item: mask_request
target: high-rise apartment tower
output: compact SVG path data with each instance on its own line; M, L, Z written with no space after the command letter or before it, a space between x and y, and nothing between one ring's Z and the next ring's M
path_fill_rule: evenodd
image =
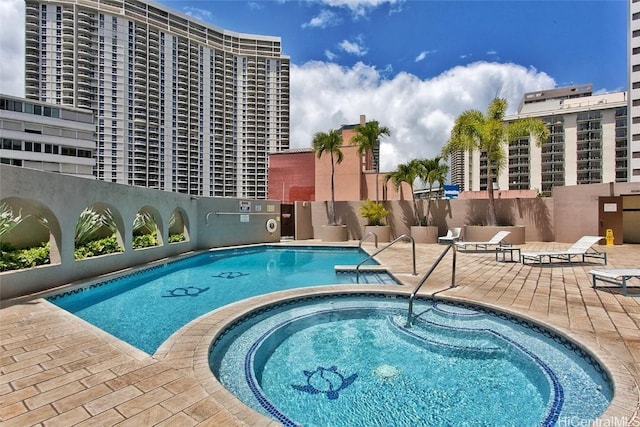
M629 182L640 182L640 0L629 0L629 6L628 47L628 62L629 66L628 75L629 107L629 147L630 151L629 156L630 169L629 178Z
M497 177L493 171L496 180L492 185L502 190L525 190L534 189L545 195L550 195L554 186L573 185L629 181L629 142L627 125L628 99L626 92L614 92L593 96L591 84L586 84L526 93L519 107L517 114L505 117L506 123L525 118L535 118L544 122L551 133L546 141L533 141L528 136L504 145L504 150L508 153L505 166ZM452 157L451 179L452 183L460 185L461 190L484 191L489 188L486 152L476 151L456 154Z
M96 177L102 180L204 196L267 198L268 153L289 148L289 58L281 53L281 38L237 33L217 28L154 3L134 0L73 0L39 1L26 0L26 98L93 110L96 115Z

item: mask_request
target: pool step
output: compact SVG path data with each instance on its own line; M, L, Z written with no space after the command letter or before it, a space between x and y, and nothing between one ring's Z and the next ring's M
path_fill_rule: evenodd
M381 265L362 265L359 269L360 272L369 272L386 273L388 272L387 268ZM356 273L357 265L335 265L334 269L336 273Z
M505 351L499 339L482 329L476 329L460 328L421 321L416 319L412 327L407 328L404 319L389 316L388 320L397 332L409 339L416 340L432 351L447 355L462 355L475 358L492 358L505 356Z
M379 265L362 265L359 269L359 283L368 284L386 284L397 285L397 283L390 275L386 267ZM336 274L346 274L352 276L352 283L356 283L356 265L336 265L334 267Z

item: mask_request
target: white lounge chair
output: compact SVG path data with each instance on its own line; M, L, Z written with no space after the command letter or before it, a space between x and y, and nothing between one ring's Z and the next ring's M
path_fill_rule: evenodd
M438 238L438 243L449 243L449 244L457 242L460 238L461 228L459 227L455 227L449 229L446 235Z
M524 265L528 261L536 262L540 264L547 263L551 264L553 260L564 261L571 263L574 257L581 257L581 262L585 262L587 258L603 259L605 266L607 262L606 253L599 251L591 247L605 237L598 236L582 236L579 240L566 250L553 251L521 252L521 261Z
M511 233L508 231L500 231L493 236L489 241L479 242L471 242L463 241L455 242L456 248L463 251L467 250L471 247L475 250L488 250L490 246L499 246L503 245L503 240Z
M600 269L588 271L592 276L593 284L593 288L596 288L596 284L597 280L617 285L622 287L624 296L627 296L627 280L633 278L640 278L640 268L611 268L609 269Z

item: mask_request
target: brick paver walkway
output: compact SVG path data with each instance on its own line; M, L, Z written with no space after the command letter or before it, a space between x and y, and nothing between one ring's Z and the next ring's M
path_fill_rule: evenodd
M212 377L207 360L209 345L217 333L231 318L259 304L284 297L327 291L328 286L312 290L286 291L277 295L259 297L225 307L190 323L175 334L151 357L41 299L27 299L14 303L5 303L0 312L0 425L5 426L66 426L149 425L184 426L200 425L223 426L262 426L276 423L245 407ZM593 289L588 271L597 264L556 265L552 267L496 262L493 253L458 253L456 257L456 286L451 289L452 256L448 253L422 288L421 294L476 302L540 322L580 342L605 363L615 381L616 388L613 402L601 419L603 425L638 425L640 402L640 288L635 280L626 298L618 287ZM376 257L405 284L400 287L375 287L379 291L410 292L445 246L416 244L418 276L411 275L411 245L399 242ZM640 245L599 246L609 254L609 267L640 267ZM537 250L566 248L570 245L555 243L527 243L523 248ZM330 289L355 290L355 286L343 285ZM369 251L374 250L372 244L364 244Z

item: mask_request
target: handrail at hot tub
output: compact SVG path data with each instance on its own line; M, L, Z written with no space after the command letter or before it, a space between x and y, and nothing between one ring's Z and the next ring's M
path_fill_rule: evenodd
M418 292L422 286L444 257L449 250L453 248L452 273L452 281L450 287L451 288L455 287L455 278L456 256L456 250L455 245L452 241L443 251L436 260L417 285L414 290L411 294L409 300L408 314L407 318L407 322L405 327L409 327L412 325L413 305L414 300Z

